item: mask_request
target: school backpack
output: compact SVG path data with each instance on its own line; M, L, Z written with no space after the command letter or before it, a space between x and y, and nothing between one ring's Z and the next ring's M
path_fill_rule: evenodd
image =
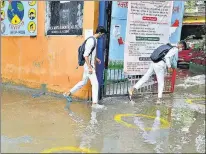
M164 60L165 55L169 52L169 50L173 48L173 46L168 43L169 44L162 45L156 49L154 51L151 55L150 57L153 62L156 63L162 60Z
M91 55L96 46L96 39L92 36L88 38L87 38L83 43L78 49L78 66L83 66L85 63L84 53L85 51L85 47L87 40L91 38L92 39L94 40L94 44L93 48L92 48L90 53L89 56ZM90 62L91 64L91 59Z

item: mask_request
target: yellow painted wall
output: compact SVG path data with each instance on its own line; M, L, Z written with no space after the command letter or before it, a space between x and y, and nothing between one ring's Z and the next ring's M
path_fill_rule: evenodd
M24 37L2 37L2 45L1 49L2 55L1 66L3 82L12 82L16 84L21 84L33 88L39 88L43 84L47 84L48 91L59 92L63 92L68 90L73 87L76 83L82 79L83 67L76 70L77 62L77 50L79 46L84 40L84 36L45 36L45 13L46 3L43 1L38 1L38 33L36 38ZM84 1L84 8L83 29L96 29L98 22L98 2L92 1ZM90 85L86 85L83 89L76 93L76 96L83 98L88 96L88 89L90 89Z

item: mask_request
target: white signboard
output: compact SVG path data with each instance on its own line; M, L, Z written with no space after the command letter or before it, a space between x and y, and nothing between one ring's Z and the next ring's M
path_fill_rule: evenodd
M169 35L171 24L171 20L173 5L173 1L130 1L128 5L127 25L126 32L126 36L124 52L124 70L125 74L130 75L144 75L149 67L150 63L151 63L150 56L154 49L163 44L169 42Z

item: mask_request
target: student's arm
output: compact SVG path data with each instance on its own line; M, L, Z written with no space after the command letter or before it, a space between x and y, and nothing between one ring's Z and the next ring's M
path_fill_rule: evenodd
M89 69L92 69L92 67L90 63L89 58L88 56L85 56L85 61Z
M165 57L165 61L168 68L171 68L170 57Z
M178 53L177 52L174 56L173 60L172 61L172 65L175 67L173 68L177 68L178 57Z
M176 54L178 54L178 49L175 47L171 49L165 57L165 61L167 66L167 68L171 70L171 63L170 58Z
M84 55L85 61L89 69L89 73L92 73L92 67L90 63L89 56L90 53L94 45L94 41L91 39L87 40L87 41L85 45L85 50Z

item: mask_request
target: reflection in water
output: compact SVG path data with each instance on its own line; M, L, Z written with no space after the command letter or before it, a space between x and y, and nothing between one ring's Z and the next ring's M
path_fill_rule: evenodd
M93 141L98 133L98 128L97 130L98 125L98 122L96 116L97 118L97 112L93 109L92 108L91 117L91 118L88 125L87 126L81 136L81 140L79 148L83 148L90 149L91 147L91 145L92 139ZM67 100L65 108L66 112L67 110L69 115L72 119L73 120L79 124L83 124L83 119L81 118L72 111L70 107L71 103L72 102Z
M157 109L155 110L156 114L156 118L155 118L151 129L148 133L145 129L144 122L140 120L142 119L139 117L135 117L134 119L134 123L143 131L142 136L144 140L145 143L149 143L150 144L155 145L154 150L157 153L161 153L167 151L168 151L169 146L168 148L169 142L168 144L169 138L170 128L166 129L161 129L161 123L160 118L167 119L168 122L171 123L171 114L172 108L170 105L168 109L167 107L163 110ZM161 111L163 112L161 115ZM151 115L151 112L150 113Z
M88 125L87 126L85 130L82 135L80 145L79 147L82 148L86 148L90 149L91 147L91 145L92 139L93 141L98 133L98 128L97 130L98 125L98 122L96 118L97 116L96 117L97 112L93 110L92 110L91 114L91 118Z
M84 120L77 115L70 109L71 101L70 101L66 98L67 99L66 103L65 110L68 111L68 115L70 116L72 120L78 123L84 122L82 121Z
M152 144L156 144L157 142L158 137L160 137L160 132L158 131L160 128L160 116L161 114L159 110L157 110L156 113L156 117L153 124L151 131L148 134L145 130L144 127L144 123L142 122L140 117L136 117L134 118L134 122L143 132L143 134L142 135L145 140L145 142Z

